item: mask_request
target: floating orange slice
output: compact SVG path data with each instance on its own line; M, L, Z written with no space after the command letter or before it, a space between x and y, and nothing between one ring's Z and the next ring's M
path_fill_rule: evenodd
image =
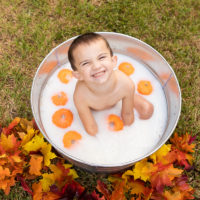
M133 68L135 67L131 66L133 65L127 62L123 62L119 65L118 69L123 72L127 75L129 76L129 75L133 74L135 69Z
M52 95L52 99L51 97L53 103L57 106L64 105L66 104L68 100L67 96L65 92L62 91L58 93L53 96Z
M52 119L53 123L57 126L61 128L66 128L70 126L73 120L73 115L71 111L67 109L63 108L61 109L60 109L53 114Z
M72 78L72 71L68 69L63 69L59 71L58 76L59 80L63 83L67 84Z
M74 131L69 131L66 133L65 134L63 138L63 141L64 147L68 148L72 147L70 146L76 142L76 141L81 139L82 137L78 132Z
M139 81L139 82L137 86L137 90L140 94L147 95L151 94L153 90L153 88L150 81L143 80Z
M111 113L108 117L109 129L113 131L119 131L123 129L123 122L120 118L119 116L112 114Z

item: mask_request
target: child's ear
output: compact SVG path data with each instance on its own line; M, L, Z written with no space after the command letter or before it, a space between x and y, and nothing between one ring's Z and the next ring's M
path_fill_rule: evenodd
M117 64L117 56L113 56L112 58L114 65L115 68Z
M72 74L76 79L81 80L82 80L82 78L81 74L77 71L72 71Z

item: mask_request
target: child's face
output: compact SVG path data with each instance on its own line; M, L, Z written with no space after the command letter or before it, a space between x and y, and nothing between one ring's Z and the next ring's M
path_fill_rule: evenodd
M96 83L100 84L106 82L109 78L112 72L114 67L115 67L117 62L116 57L110 55L110 52L106 44L103 40L100 39L95 41L88 44L82 44L75 49L73 53L74 58L75 62L74 62L77 69L77 71L73 71L73 74L77 79L85 81L87 83Z

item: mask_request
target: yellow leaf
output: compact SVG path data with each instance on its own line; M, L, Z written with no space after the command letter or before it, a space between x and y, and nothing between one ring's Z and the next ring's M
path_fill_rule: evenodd
M68 176L72 176L73 179L75 179L79 177L77 173L74 169L70 169L69 174L68 172Z
M50 187L53 183L54 185L55 179L55 178L54 174L51 174L46 173L42 174L43 177L40 181L42 185L43 190L44 192L48 192L50 189Z
M63 165L65 168L66 169L70 168L74 165L70 164L63 164Z
M134 174L132 170L127 170L127 171L123 173L122 178L123 179L124 179L126 183L129 176L134 176Z
M20 120L20 124L23 130L24 128L24 131L30 131L28 130L33 128L33 122L31 121L26 120L28 119L23 118Z
M32 154L31 156L30 163L29 161L30 166L29 173L32 175L36 175L40 176L41 174L40 169L41 171L42 166L43 156Z
M70 169L69 173L68 174L70 177L71 175L73 179L75 179L79 177L77 173L74 169ZM64 169L67 169L72 167L72 164L64 164L62 165L66 168Z
M31 141L28 142L24 145L22 147L25 152L28 153L31 151L37 151L42 147L45 142L44 143L44 138L39 135L37 135L33 137Z
M155 166L151 163L146 160L148 159L143 159L143 160L136 163L134 169L133 168L134 179L137 180L135 179L140 179L144 181L146 181L150 179L151 173L155 170Z
M169 143L168 145L164 144L161 148L151 155L150 157L153 161L155 165L156 163L160 162L164 164L167 164L164 162L166 162L164 158L171 149L171 145Z
M49 166L50 164L50 160L56 157L58 157L53 153L51 152L51 148L52 148L51 144L49 144L45 142L46 143L43 143L41 150L40 150L44 157L44 166Z
M33 128L28 130L26 135L24 136L22 140L21 145L22 147L24 145L32 139L35 134L35 132Z

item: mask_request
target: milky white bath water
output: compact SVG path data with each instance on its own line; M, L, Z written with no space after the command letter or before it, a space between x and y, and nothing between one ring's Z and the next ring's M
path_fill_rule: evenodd
M137 94L137 83L141 80L146 80L150 81L153 87L153 92L149 95L142 95L154 105L154 112L151 118L147 120L141 120L136 110L134 110L135 120L131 126L124 126L123 130L115 132L108 129L107 119L108 115L113 114L120 116L121 110L121 101L111 108L103 111L93 111L93 114L97 122L99 130L97 136L91 136L85 131L73 102L73 95L77 79L74 78L67 84L62 83L57 76L61 69L71 69L70 64L68 63L60 67L48 80L43 90L40 103L40 110L42 123L46 132L52 143L64 151L66 154L89 164L96 165L116 165L123 163L130 162L143 156L152 151L160 139L165 129L167 118L167 106L164 92L160 83L152 73L141 63L127 56L120 54L116 54L118 58L118 65L123 62L129 62L134 66L135 70L134 72L130 77L135 84L136 92ZM73 114L74 119L70 127L64 128L58 128L52 122L52 115L61 108L69 109ZM78 132L82 135L82 139L74 143L69 149L65 148L62 141L65 133L70 130L74 130ZM67 95L69 100L65 106L57 106L53 104L51 97L60 91L64 91Z

